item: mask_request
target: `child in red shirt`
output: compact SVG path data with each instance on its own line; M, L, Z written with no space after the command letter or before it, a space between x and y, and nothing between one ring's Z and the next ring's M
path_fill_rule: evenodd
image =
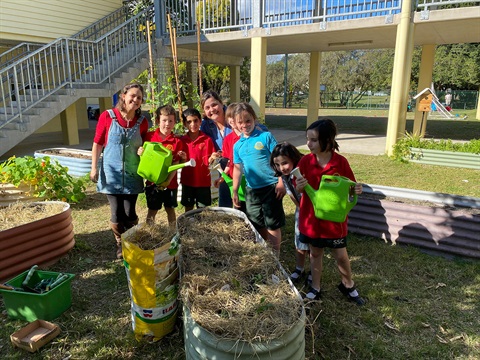
M178 186L177 175L177 171L172 171L168 176L165 182L159 185L146 181L145 192L148 210L146 220L147 223L152 224L155 222L155 217L158 211L164 206L167 216L169 226L175 226L176 218L175 208L178 206L177 199ZM187 158L186 145L176 136L172 133L176 120L176 113L174 108L168 104L157 109L155 113L155 123L159 127L154 131L148 133L145 141L156 142L160 143L166 148L172 152L173 157L172 164L177 164L181 162L185 162ZM140 156L143 152L143 147L139 149Z
M304 299L317 301L320 297L320 284L323 261L324 247L331 248L331 255L335 258L341 277L341 281L337 288L350 300L360 306L366 303L359 295L353 283L350 262L346 248L347 220L341 223L319 219L315 217L313 205L309 197L305 195L301 197L299 210L299 228L300 234L299 239L301 243L309 244L312 279L311 287ZM338 175L348 177L351 181L356 181L347 159L337 153L339 147L335 139L337 132L335 124L331 119L314 121L307 129L307 145L311 153L302 157L298 164L299 169L304 178L296 178L296 190L302 193L307 183L311 185L314 189L318 189L323 175ZM358 183L355 186L355 194L362 194L362 185Z
M196 167L183 167L181 174L182 192L181 203L185 208L185 212L192 210L196 204L197 208L211 205L211 178L209 165L217 158L221 157L221 152L216 152L213 142L210 137L200 131L201 120L201 116L198 110L194 109L186 109L182 114L184 126L189 130L181 139L187 146L190 159L194 159L196 163Z

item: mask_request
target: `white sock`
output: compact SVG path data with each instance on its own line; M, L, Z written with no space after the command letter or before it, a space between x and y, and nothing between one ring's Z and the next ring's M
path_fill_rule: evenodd
M306 295L306 299L307 297L308 299L312 300L314 299L316 295L315 296L312 292L308 292ZM320 289L316 289L312 287L312 289L317 290L315 291L320 292ZM312 294L311 295L311 296L308 295Z
M349 295L352 297L358 297L359 295L356 289L351 292L349 292Z
M301 276L295 272L294 272L289 276L293 279L297 279ZM303 272L304 268L302 268L296 267L296 270L300 270L298 271Z

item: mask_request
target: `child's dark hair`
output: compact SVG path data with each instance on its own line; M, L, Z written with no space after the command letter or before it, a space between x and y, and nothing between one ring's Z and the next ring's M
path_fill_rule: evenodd
M201 122L202 118L200 113L197 109L193 108L187 108L189 109L184 110L182 114L182 118L184 125L186 125L187 117L190 116L194 116L198 118Z
M318 135L318 139L320 146L320 150L323 152L328 151L332 151L334 150L339 151L339 146L335 138L337 134L337 129L335 124L332 120L327 118L328 119L322 119L316 121L309 126L308 125L307 131L312 130L316 131Z
M283 174L275 167L274 159L279 156L288 157L293 163L293 168L297 167L298 163L303 155L299 151L296 147L291 144L287 142L283 142L276 145L273 150L270 157L270 165L274 171L277 177Z

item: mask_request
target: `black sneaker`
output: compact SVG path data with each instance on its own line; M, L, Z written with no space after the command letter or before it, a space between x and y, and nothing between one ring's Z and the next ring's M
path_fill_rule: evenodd
M309 291L305 294L304 299L304 300L311 301L315 301L320 300L321 295L321 291L319 290L317 290L312 287L310 287Z
M365 304L366 302L366 300L359 296L360 295L354 296L352 296L349 294L355 290L355 286L353 286L350 288L346 288L344 284L341 282L338 286L338 288L342 294L346 296L348 300L355 303L359 306L361 306Z

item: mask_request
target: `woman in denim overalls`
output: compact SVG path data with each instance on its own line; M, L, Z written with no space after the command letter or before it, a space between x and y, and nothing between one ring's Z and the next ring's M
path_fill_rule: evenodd
M122 258L121 239L121 234L138 223L138 218L135 208L138 194L143 192L143 180L137 173L139 158L137 151L139 147L143 145L143 139L148 129L148 122L141 114L140 107L143 101L144 91L142 86L138 84L129 84L124 87L115 108L103 112L99 119L92 148L92 164L90 179L97 183L97 191L106 194L110 205L111 213L111 225L117 244L117 258ZM103 149L103 157L99 162L99 159Z

